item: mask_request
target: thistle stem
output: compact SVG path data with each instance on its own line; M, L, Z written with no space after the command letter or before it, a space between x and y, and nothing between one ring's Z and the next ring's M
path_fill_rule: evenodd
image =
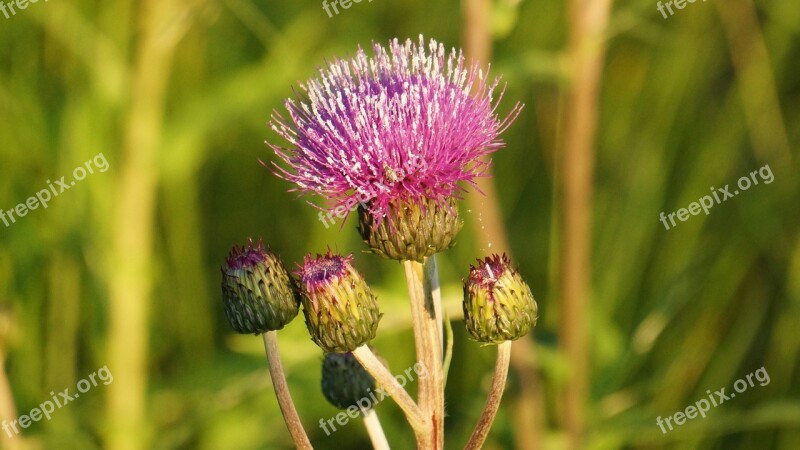
M262 335L270 373L274 390L285 422L295 444L298 449L309 450L314 450L303 426L291 397L280 357L280 353L277 338L277 331L268 331Z
M490 391L484 409L474 430L464 450L479 450L483 445L497 413L504 390L509 368L512 341L506 341L498 345L495 370Z
M440 283L439 282L436 255L433 255L425 259L423 264L424 268L424 288L426 293L429 292L432 298L434 314L438 326L439 334L439 342L442 347L444 343L443 320Z
M377 414L374 409L370 409L363 412L364 418L364 423L369 435L372 445L375 450L391 450Z
M377 358L369 347L366 344L354 349L353 354L362 366L389 394L402 410L413 429L418 440L422 437L430 434L430 426L427 422L422 410L420 408L398 382L388 369Z
M410 300L417 358L430 374L426 378L419 378L419 405L431 427L432 434L423 442L417 441L418 448L439 450L443 448L443 433L444 401L442 363L442 351L440 325L437 321L435 304L432 291L435 271L435 262L427 258L425 264L413 261L404 261L404 265Z

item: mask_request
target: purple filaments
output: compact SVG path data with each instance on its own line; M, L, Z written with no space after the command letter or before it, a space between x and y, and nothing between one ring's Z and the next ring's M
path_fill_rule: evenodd
M312 291L331 282L332 280L337 279L347 273L348 267L353 258L352 255L345 256L335 255L329 252L325 255L317 255L315 258L310 255L305 256L303 265L298 268L295 273L300 279L301 283L308 291Z
M254 266L258 264L266 259L266 255L263 248L263 243L259 241L258 245L254 246L253 242L251 237L247 247L242 246L241 248L234 247L231 252L226 261L227 270L237 270Z
M388 49L374 43L371 58L360 47L354 57L345 60L337 59L320 69L317 77L300 86L305 92L305 97L285 101L289 119L274 113L271 123L272 128L292 145L289 149L269 144L287 167L276 166L277 175L295 184L295 190L334 199L337 207L353 200L369 202L371 213L383 218L388 204L396 200L421 202L424 197L442 203L465 190L461 183L474 184L474 178L484 175L488 167L480 158L503 147L505 143L497 137L516 117L522 107L518 103L504 119L499 118L495 110L503 93L492 99L500 79L488 82L485 74L474 64L466 66L462 53L453 49L446 56L445 47L432 39L427 46L421 35L418 43L391 41Z
M476 266L470 266L470 270L469 279L470 283L476 284L485 287L490 293L498 283L501 277L510 266L510 262L505 253L501 256L495 254L482 260L478 259Z

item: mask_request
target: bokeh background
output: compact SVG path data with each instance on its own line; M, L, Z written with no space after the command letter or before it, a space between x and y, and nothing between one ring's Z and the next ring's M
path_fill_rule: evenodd
M475 258L505 248L531 285L541 312L533 335L516 343L507 393L486 448L800 449L800 196L797 157L800 129L800 7L795 0L714 0L692 3L665 20L652 0L403 0L362 1L330 19L318 1L180 0L36 2L0 23L0 209L8 210L101 152L111 165L10 226L0 225L0 417L10 421L105 365L115 377L13 438L0 434L0 446L10 449L292 449L271 388L260 338L233 334L221 315L219 269L231 246L261 235L292 266L307 252L355 252L355 263L378 293L385 314L375 345L397 374L414 363L409 317L401 266L366 253L350 218L343 226L323 227L312 208L258 162L275 160L263 141L280 142L265 122L327 58L352 54L358 46L425 34L491 65L509 86L498 111L508 112L517 100L527 106L504 136L508 147L496 154L486 196L467 198L461 206L467 225L454 248L438 256L446 308L454 319L455 353L447 390L447 448L462 448L480 412L489 383L495 351L468 340L460 320L460 281ZM319 390L321 354L297 319L279 334L290 386L314 446L319 449L368 448L364 425L355 420L328 438L317 423L336 414ZM668 231L658 221L659 212L672 212L766 164L776 177ZM665 435L655 419L670 415L764 366L771 379ZM412 448L414 438L396 406L387 400L377 408L394 448Z

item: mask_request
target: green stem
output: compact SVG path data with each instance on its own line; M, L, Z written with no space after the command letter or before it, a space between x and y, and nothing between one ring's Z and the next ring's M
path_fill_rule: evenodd
M370 348L365 344L354 350L353 354L363 367L392 398L404 412L418 439L430 434L430 427L425 418L423 411L413 400L384 365L374 354Z
M364 418L364 423L369 435L372 445L375 450L391 450L379 419L374 409L370 409L363 412Z
M443 364L443 388L446 387L453 351L454 342L453 339L453 331L451 322L448 314L445 311L445 318L444 322L446 331L446 343L445 354Z
M265 346L266 355L268 360L269 370L277 399L287 427L297 448L305 450L314 450L304 429L291 397L280 357L277 338L277 331L268 331L262 335Z
M512 341L506 341L498 345L495 370L489 394L487 398L486 404L473 433L464 450L479 450L483 445L497 413L504 390L509 367Z
M404 261L404 266L409 293L417 357L418 361L423 364L428 372L428 376L419 380L419 405L426 417L432 432L425 441L417 441L418 449L443 449L444 394L443 390L442 351L440 325L436 317L436 308L432 292L434 283L438 285L435 275L435 264L430 258L424 263L412 261Z

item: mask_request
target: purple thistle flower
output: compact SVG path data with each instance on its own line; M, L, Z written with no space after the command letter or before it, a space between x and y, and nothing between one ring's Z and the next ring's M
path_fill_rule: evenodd
M354 58L347 60L337 59L301 87L305 92L305 99L286 99L289 121L276 112L270 123L271 127L292 145L291 150L268 143L288 167L275 166L277 175L297 185L292 191L312 192L335 201L335 206L346 205L348 210L357 203L369 203L369 212L380 219L386 215L387 205L397 200L422 204L426 198L442 205L465 190L461 182L475 185L474 178L484 175L489 164L480 159L505 145L498 135L508 127L522 108L518 103L505 118L500 119L495 111L503 93L492 99L500 79L490 82L476 64L466 65L462 52L452 49L447 56L443 45L431 39L426 49L422 35L417 44L408 39L403 45L396 39L390 42L389 49L373 43L373 56L369 58L360 46Z

